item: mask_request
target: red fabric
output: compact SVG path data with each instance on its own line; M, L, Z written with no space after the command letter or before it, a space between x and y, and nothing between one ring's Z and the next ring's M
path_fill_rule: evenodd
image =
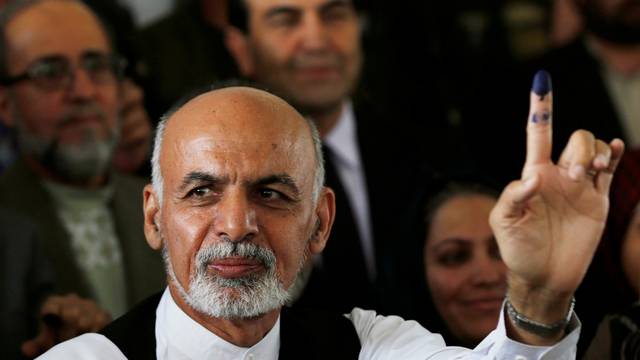
M633 302L637 297L630 286L621 266L621 245L640 199L640 148L625 152L614 176L610 196L610 211L606 230L599 251L603 259L603 264L610 279L620 292L621 302Z

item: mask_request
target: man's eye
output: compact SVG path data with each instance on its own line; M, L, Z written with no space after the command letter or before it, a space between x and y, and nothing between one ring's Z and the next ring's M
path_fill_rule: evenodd
M259 195L262 199L269 200L274 200L280 198L281 198L281 194L278 192L274 190L270 189L263 189L259 190Z
M328 22L339 21L349 19L353 15L353 11L348 7L344 6L345 7L336 7L329 9L323 13L323 19Z
M272 17L269 21L269 22L273 27L286 28L295 26L299 21L299 16L297 16L293 14L287 14L279 14L275 16Z
M193 197L203 197L207 195L211 192L211 189L207 187L201 187L193 189L188 193L188 196Z
M68 72L68 67L61 63L55 62L48 62L46 63L41 63L34 66L30 71L32 78L47 79L57 78L65 76Z

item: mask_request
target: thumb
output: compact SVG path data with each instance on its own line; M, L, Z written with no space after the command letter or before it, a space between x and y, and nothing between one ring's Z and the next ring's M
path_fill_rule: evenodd
M528 200L532 198L535 194L540 182L540 177L536 174L532 174L531 176L525 179L511 182L504 190L500 196L500 197L490 216L492 225L502 224L506 220L510 222L520 218Z

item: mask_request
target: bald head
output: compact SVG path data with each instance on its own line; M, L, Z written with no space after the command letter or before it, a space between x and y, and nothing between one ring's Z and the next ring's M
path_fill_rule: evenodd
M247 165L252 164L298 169L304 177L311 177L311 197L316 201L324 182L324 171L321 144L317 131L312 122L304 118L292 107L281 99L267 92L247 87L230 87L208 92L192 99L179 108L165 115L158 125L152 160L152 176L153 186L160 203L162 203L164 181L170 169L174 168L176 160L186 164L190 170L202 169L208 171L205 164L191 163L199 151L210 151L224 164L229 156L241 160L235 164ZM256 164L253 160L260 160Z

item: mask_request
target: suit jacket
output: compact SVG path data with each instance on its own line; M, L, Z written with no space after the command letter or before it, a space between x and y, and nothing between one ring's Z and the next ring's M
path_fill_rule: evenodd
M397 257L409 247L409 239L402 234L408 225L410 211L424 179L431 172L425 152L424 141L417 138L424 135L424 131L417 131L407 123L397 122L391 126L388 117L374 107L356 105L354 109L357 129L357 139L367 187L377 271L377 278L371 282L367 276L363 253L353 214L341 182L332 166L331 155L325 152L326 184L336 192L336 218L323 257L322 267L313 271L306 289L295 306L323 308L348 313L353 307L374 308L379 311L406 314L396 306L396 299L403 295L390 290L399 277L398 266L401 262Z
M42 300L53 291L53 282L52 273L33 224L23 218L4 209L0 209L0 359L21 359L20 346L23 341L35 336L37 329L37 317Z
M360 349L360 342L356 332L350 321L340 314L332 313L320 313L312 311L302 311L285 308L281 311L280 352L279 359L283 360L294 359L323 359L357 359ZM156 319L156 310L161 299L162 293L149 297L126 314L113 322L100 332L116 345L125 356L130 359L156 359L155 323Z
M74 292L83 297L93 297L90 287L84 278L74 256L70 241L70 236L59 219L50 196L36 175L21 161L19 161L0 177L0 205L26 216L37 226L44 245L45 252L50 260L56 276L56 290L63 293ZM128 304L132 305L164 287L165 276L160 255L147 246L143 231L142 194L144 182L138 178L112 173L111 178L115 191L110 205L117 235L122 251Z

